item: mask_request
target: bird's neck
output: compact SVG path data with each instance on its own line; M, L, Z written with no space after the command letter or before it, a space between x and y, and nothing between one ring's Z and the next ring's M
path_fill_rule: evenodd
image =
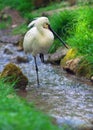
M37 28L39 32L43 35L45 34L45 30L42 26L38 26Z

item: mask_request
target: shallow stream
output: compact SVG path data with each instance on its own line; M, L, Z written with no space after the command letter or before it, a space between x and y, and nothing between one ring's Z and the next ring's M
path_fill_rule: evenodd
M30 57L30 62L26 63L16 63L18 66L22 68L22 70L29 80L29 84L27 88L26 99L29 102L34 102L34 103L38 109L43 111L48 114L51 115L57 119L57 123L60 125L63 123L71 124L76 126L84 124L92 124L93 122L93 88L92 86L85 83L82 80L78 79L74 76L69 75L57 66L53 66L50 64L45 64L41 63L40 59L38 58L39 75L40 81L40 88L37 88L36 80L36 76L33 57ZM19 52L18 53L16 45L15 47L11 44L6 44L8 45L2 44L0 44L0 72L2 71L5 65L11 61L12 62L16 62L16 56L25 56L24 52ZM4 52L5 48L8 48L14 54L5 54Z

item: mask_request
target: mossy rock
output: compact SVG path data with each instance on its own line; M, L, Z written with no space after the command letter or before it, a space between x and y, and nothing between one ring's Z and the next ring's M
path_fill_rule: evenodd
M0 78L4 78L5 80L5 82L13 84L14 82L14 88L25 89L27 84L28 84L28 80L26 76L24 75L19 67L12 63L8 63L10 64L7 64L1 74Z
M70 63L68 67L69 70L73 71L75 75L82 77L87 77L85 78L90 79L91 75L93 75L93 66L90 64L89 63L84 56L77 57L77 50L73 48L71 50L70 48L66 55L61 61L60 63L61 67L66 68L67 67L67 63ZM79 63L78 61L75 69L75 73L74 70L70 68L73 66L71 66L74 60L78 58L80 58Z
M72 49L69 49L65 57L61 60L60 64L63 68L65 66L67 61L71 59L74 59L76 57L77 51L75 48L70 48Z

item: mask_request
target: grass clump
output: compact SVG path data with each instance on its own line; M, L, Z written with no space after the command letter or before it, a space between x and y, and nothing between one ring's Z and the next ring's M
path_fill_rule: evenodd
M5 84L3 79L0 79L0 130L27 130L25 129L30 130L60 130L58 129L62 130L62 128L59 128L53 125L50 120L49 117L38 111L32 106L34 105L29 104L25 101L19 98L15 93L13 89L13 85Z
M11 26L12 21L10 17L9 16L5 16L7 17L7 19L3 18L0 18L0 29L4 29L9 28L10 24Z
M7 23L3 21L1 22L0 23L0 29L5 29L11 24L5 24Z
M69 38L67 37L70 37L71 33L73 30L76 23L76 21L75 16L76 18L74 11L73 12L71 11L66 10L62 12L60 12L54 15L49 17L52 28L56 31L59 36L65 41ZM56 49L60 46L62 46L62 42L61 44L56 38L54 42L54 43L50 50L50 52L55 52Z
M69 37L68 39L68 43L69 42L71 46L76 46L74 47L78 48L79 52L85 54L91 52L90 48L93 47L92 45L93 41L93 32L92 34L93 30L93 19L92 15L93 13L93 9L89 8L84 9L86 10L82 9L78 10L77 17L77 22L75 27L72 33L73 33L73 37Z
M93 13L93 9L87 6L81 8L79 8L75 10L72 10L61 12L51 17L50 16L51 25L52 23L52 28L61 36L63 40L67 42L72 48L77 48L77 53L78 55L82 55L85 56L87 61L92 64L93 62L93 52L92 54L93 50L93 16L92 18ZM56 45L57 41L55 42L54 43L52 49L49 51L53 52L62 44L60 43Z
M93 9L88 7L84 8L86 9L81 8L83 9L78 10L77 15L77 22L74 29L72 33L72 36L67 38L68 43L73 47L77 48L78 50L78 54L85 56L87 61L90 63L93 63L93 57L92 59L93 55L93 52L92 54L93 50L93 19L92 15L93 13Z
M88 62L87 62L85 58L83 58L78 65L78 70L77 68L76 74L79 76L84 76L89 79L90 79L91 75L93 75L93 70L92 72L93 68Z
M27 24L25 23L22 24L13 29L12 32L13 35L20 34L25 34L27 30Z
M13 87L15 83L11 84L11 85L7 83L7 84L3 81L6 79L0 78L0 130L68 130L72 130L72 129L65 125L62 129L62 127L59 128L58 126L52 124L51 118L49 116L45 115L41 112L36 110L32 103L28 103L24 100L18 97L15 92L13 88Z
M69 33L73 26L74 21L73 20L74 18L72 17L74 17L72 12L70 11L62 11L64 12L60 12L50 17L50 22L52 26L53 29L62 37L64 38L62 39L66 39L68 37Z

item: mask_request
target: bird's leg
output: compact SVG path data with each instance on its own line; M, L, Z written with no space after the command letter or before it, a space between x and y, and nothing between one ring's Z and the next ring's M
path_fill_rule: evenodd
M40 86L39 81L38 68L36 60L36 57L34 56L35 65L37 77L37 82L38 88Z
M44 57L44 56L41 52L40 54L40 58L43 64L44 62L45 64Z

